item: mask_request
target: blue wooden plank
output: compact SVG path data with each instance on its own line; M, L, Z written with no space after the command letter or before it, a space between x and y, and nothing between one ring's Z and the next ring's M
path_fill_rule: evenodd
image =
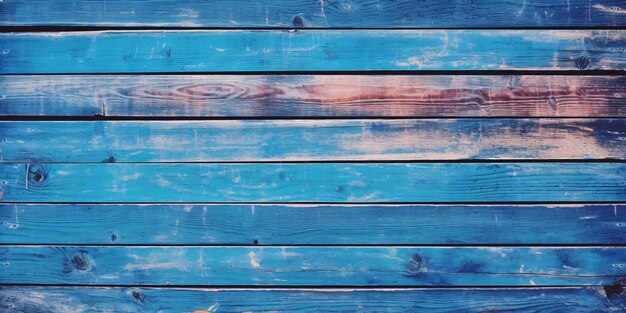
M9 116L45 115L56 116L90 116L103 115L103 102L98 102L97 98L94 94L96 90L91 90L91 95L85 96L79 83L70 82L62 84L60 78L45 77L50 83L45 86L39 83L35 76L0 76L0 115ZM56 82L54 85L50 84L52 81Z
M156 288L32 287L0 287L0 302L8 311L27 312L184 312L200 313L221 312L427 312L502 312L506 311L529 312L617 312L626 310L624 288L616 286L594 287L548 287L526 288L492 288L416 289L412 288L398 289L203 289Z
M0 243L5 244L173 244L250 245L325 244L371 245L386 244L626 244L626 206L620 204L608 205L363 205L96 205L59 204L55 205L25 204L1 204L0 212Z
M254 202L441 202L538 201L543 202L564 201L568 202L603 201L626 201L626 163L518 163L355 163L235 164L102 164L0 164L2 202Z
M223 116L245 117L256 116L304 116L363 117L382 116L405 117L495 116L518 117L626 117L626 108L623 104L626 93L626 76L521 75L517 76L487 75L218 75L0 75L0 115L69 116Z
M300 28L358 27L375 28L406 27L435 28L458 27L541 27L588 26L626 26L626 7L622 1L610 0L570 0L566 1L554 0L501 0L479 1L457 0L442 1L438 0L415 1L407 0L386 1L364 0L338 1L330 0L317 1L295 0L241 0L235 1L223 0L203 1L181 0L175 1L153 0L148 2L139 0L112 1L108 0L75 0L70 2L59 0L12 0L1 2L0 25L47 25L175 27L258 27L271 28L275 27Z
M0 33L0 73L8 74L65 73L171 72L272 71L414 70L567 70L626 70L626 55L622 52L626 47L626 30L362 30L324 30L284 31L208 30L204 31L108 31L29 33Z
M416 160L505 159L626 159L626 119L446 119L370 120L277 120L256 121L166 121L44 122L38 121L0 122L0 133L2 152L2 162L200 162L223 161L259 161Z
M0 250L0 260L4 260L0 284L11 284L168 285L243 286L247 285L268 286L428 286L506 286L607 285L618 284L626 278L626 248L622 247L427 247L215 247L85 246L3 246Z

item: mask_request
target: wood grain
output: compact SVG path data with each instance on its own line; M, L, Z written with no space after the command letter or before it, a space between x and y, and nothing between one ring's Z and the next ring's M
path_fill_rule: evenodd
M1 202L255 202L490 202L511 202L528 201L547 202L626 201L626 163L550 163L307 163L273 164L269 163L167 164L0 164Z
M82 73L219 72L394 70L626 70L626 30L348 30L302 30L298 31L258 30L196 30L192 31L110 31L7 33L0 34L0 74Z
M175 2L160 0L143 1L139 0L114 1L96 0L81 0L68 2L60 0L12 0L3 2L0 11L0 25L134 26L151 27L221 27L236 28L255 27L272 28L276 27L301 28L361 27L370 28L417 27L422 28L471 27L513 27L622 26L626 24L626 7L623 2L607 0L594 1L580 0L558 1L526 0L522 2L513 0L469 1L439 1L435 0L417 1L406 0L386 1L362 0L341 1L329 0L320 1L290 0L242 0L234 1L224 0L202 1L180 0Z
M0 115L27 116L88 116L101 115L118 117L141 116L205 117L210 116L255 117L261 116L344 117L448 117L452 116L487 117L626 117L626 76L578 76L552 75L548 76L526 75L513 76L427 75L54 75L0 75Z
M2 280L3 284L35 284L140 285L273 286L430 286L505 286L606 285L619 284L626 276L626 247L576 247L572 248L552 247L381 247L162 247L128 246L5 246L0 249L0 259L4 260Z
M345 244L356 245L419 244L626 244L626 208L623 204L603 205L322 205L315 204L305 205L155 205L1 204L0 212L0 244L75 244L80 245L97 244L192 244L230 245Z
M214 312L366 312L487 312L517 311L522 312L558 312L564 310L571 312L617 312L626 310L624 288L616 286L594 287L547 287L525 288L460 288L448 289L444 288L430 289L423 288L389 289L230 289L131 288L81 287L76 288L60 287L0 287L0 308L21 312L139 312L151 312L162 311L203 313Z
M492 159L626 159L626 119L440 119L418 120L354 120L184 121L169 121L35 122L0 122L1 162L200 162L223 161L343 161L366 160L445 160Z

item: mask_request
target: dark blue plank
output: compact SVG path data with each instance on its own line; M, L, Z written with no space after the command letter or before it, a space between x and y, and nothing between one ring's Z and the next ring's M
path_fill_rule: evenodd
M251 31L208 30L204 31L120 31L13 33L0 33L0 73L8 74L69 73L170 72L314 71L377 70L620 70L626 69L626 30L353 30Z
M499 288L483 289L479 288L431 289L266 289L185 289L163 288L100 288L84 287L74 288L52 287L0 287L0 307L9 311L33 313L46 312L182 312L202 313L223 312L444 312L564 312L617 312L626 310L624 289L617 286L600 287L532 288Z
M456 27L551 27L574 26L622 26L626 24L626 7L622 1L610 0L526 0L522 1L512 0L471 1L467 0L425 0L420 1L402 0L391 1L361 0L340 1L336 0L309 1L303 0L220 0L206 1L178 0L174 2L161 0L144 1L140 0L76 0L72 1L54 0L9 0L1 2L0 25L59 25L185 27L258 27L271 28L275 27L302 28L356 27L377 28L402 27L437 28Z
M626 201L626 163L394 163L311 163L277 164L100 164L0 164L2 202L235 202L445 202L534 201L545 202Z
M241 286L249 285L272 286L427 286L506 286L607 285L618 284L626 278L626 247L478 247L256 247L164 247L130 246L4 246L0 248L0 259L4 262L0 284L172 285Z
M201 244L224 245L352 244L360 245L393 244L626 244L626 207L620 204L612 205L407 205L147 205L68 205L2 204L0 210L0 244L11 244Z

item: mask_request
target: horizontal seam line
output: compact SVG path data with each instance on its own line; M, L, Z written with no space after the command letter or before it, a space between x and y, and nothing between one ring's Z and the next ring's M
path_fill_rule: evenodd
M86 205L95 204L109 204L113 205L124 204L152 204L156 205L160 204L165 205L198 204L198 205L205 204L209 205L214 204L250 205L271 204L279 205L312 204L347 205L359 204L368 205L426 205L430 204L435 205L514 205L535 204L539 205L576 204L589 204L587 205L602 204L613 205L621 201L578 201L506 201L474 202L463 201L455 202L419 202L415 201L399 202L386 202L382 201L378 202L330 202L318 201L272 202L253 202L249 201L229 202L222 201L202 202L178 201L180 202L162 201L148 202L142 201L130 202L126 201L114 202L109 201L95 202L57 201L59 202L45 201L34 202L32 201L14 201L0 202L0 205L5 204L82 204Z
M620 25L585 25L577 26L565 25L543 26L508 26L504 25L486 26L473 26L435 27L414 26L400 27L351 27L347 26L329 27L304 27L282 26L270 27L264 26L239 26L235 27L227 26L196 26L192 27L180 26L160 26L147 23L143 26L123 26L111 24L105 24L97 25L85 23L77 23L73 25L60 23L10 25L4 21L0 27L0 33L13 32L70 32L93 31L127 31L129 32L141 30L170 31L193 31L230 30L234 31L238 30L259 31L369 31L373 30L380 31L409 31L414 30L437 31L441 30L448 31L500 30L526 30L530 31L553 30L626 30L626 26Z
M104 161L80 162L57 162L35 161L6 161L0 162L0 165L107 165L111 166L120 165L152 165L156 166L161 165L187 165L191 166L230 165L253 165L257 164L276 165L286 165L291 164L295 165L334 164L352 164L356 165L379 164L386 164L399 166L405 164L446 164L450 165L455 164L556 164L622 164L626 163L626 159L512 159L502 160L498 159L442 160L360 160L338 160L282 161L278 160L264 161L162 161L140 162L108 162Z
M309 247L314 248L359 248L357 247L372 248L402 247L411 248L446 248L450 247L461 248L477 248L494 247L517 248L566 248L568 249L580 247L589 248L622 248L626 247L626 242L617 244L580 244L576 243L564 244L537 244L533 243L527 244L428 244L101 244L79 243L0 243L1 247L35 247L39 246L44 247L68 247L72 246L89 247L168 247L172 248L181 247L216 248L273 248L284 247L305 248Z
M166 288L170 289L187 288L218 289L248 289L252 290L259 289L275 289L279 290L302 289L356 289L360 290L377 289L497 289L538 289L561 288L583 289L597 287L617 287L626 288L621 286L609 285L546 285L542 286L532 285L483 285L479 286L471 285L440 286L434 285L374 285L370 286L354 285L343 285L339 286L335 285L188 285L180 284L182 285L132 284L55 284L0 283L0 286L31 287L92 287L90 288L105 287L134 288Z
M193 71L161 72L157 71L147 72L69 72L40 73L38 72L20 73L0 73L0 76L34 76L32 75L49 76L74 75L79 76L88 75L92 76L115 75L205 75L281 75L285 76L306 75L387 75L421 75L425 76L434 75L469 75L480 76L491 75L496 76L516 75L571 76L624 76L626 73L626 69L612 70L595 69L585 70L568 69L564 70L532 70L528 69L510 70L405 70L393 69L391 70L311 70L253 71Z
M432 121L467 120L474 120L477 122L484 120L526 120L533 121L544 120L567 121L571 120L594 121L594 120L605 121L626 122L626 115L598 116L455 116L451 115L437 116L357 116L300 116L296 115L292 116L183 116L104 116L100 115L88 116L32 115L0 115L0 122L100 122L167 121L236 121L240 120L261 121L305 121L328 120L355 122L361 121L368 122L379 120L383 120L387 122L396 120L401 121L419 120Z
M178 164L183 165L211 165L215 164L226 165L231 164L235 165L254 164L274 164L278 165L289 164L388 164L392 165L415 164L517 164L521 163L572 164L588 163L593 164L599 164L612 163L619 164L626 163L626 159L611 158L597 159L488 159L478 158L476 159L405 159L355 160L340 159L336 160L282 160L278 159L274 160L234 160L186 161L130 161L124 162L90 161L78 162L70 161L66 162L58 161L2 161L0 164L7 165L39 164L70 165L131 165L135 164L140 165L174 165Z

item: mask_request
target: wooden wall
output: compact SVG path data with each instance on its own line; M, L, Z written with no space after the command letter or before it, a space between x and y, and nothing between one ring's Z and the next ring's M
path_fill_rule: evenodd
M381 312L625 312L626 308L626 2L614 0L418 0L219 0L207 1L3 0L0 9L0 312Z

